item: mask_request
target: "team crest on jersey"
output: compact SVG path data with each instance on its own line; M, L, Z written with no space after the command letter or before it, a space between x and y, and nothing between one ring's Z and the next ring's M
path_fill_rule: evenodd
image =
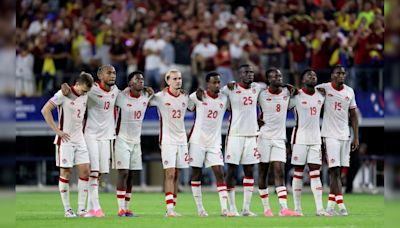
M335 162L335 159L332 158L330 161L332 164Z
M85 103L84 101L83 106L86 106L86 102Z
M283 100L287 100L288 98L288 96L284 96L283 99Z
M128 107L132 107L132 104L128 103L127 105Z
M318 100L318 104L321 105L322 101L321 103L321 100Z
M186 103L184 102L182 102L182 107L185 107L186 105Z
M165 103L166 106L170 106L171 104L167 102L168 103Z
M146 102L143 102L143 103L144 108L147 104Z
M347 96L345 97L346 101L349 101L350 98Z
M117 161L117 165L121 165L121 161Z
M253 88L252 90L253 94L256 94L256 89Z
M76 105L75 104L72 100L70 104L72 105Z
M298 159L297 155L296 157L295 155L293 158L294 161L297 161Z
M68 163L67 162L67 159L63 159L62 162L64 164Z
M302 104L307 104L307 101L302 101Z
M229 155L227 155L227 160L230 160L231 156Z
M223 104L221 102L220 104L220 108L222 109L223 108Z
M237 93L235 94L240 94L242 92L239 90L235 92Z
M328 94L329 97L333 97L333 94L329 93Z
M100 95L97 95L98 98L102 98L104 96Z
M201 104L206 106L209 105L205 102L204 102Z
M168 165L168 161L166 159L164 162L164 165Z
M111 98L114 99L114 94L113 95L112 93Z

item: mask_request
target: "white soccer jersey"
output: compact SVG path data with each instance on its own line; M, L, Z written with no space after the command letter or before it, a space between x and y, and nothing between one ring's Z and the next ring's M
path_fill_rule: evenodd
M239 83L233 90L229 90L225 85L222 91L224 94L228 96L231 107L231 112L230 123L228 133L229 136L258 136L257 111L257 102L259 94L263 88L262 86L257 83L252 83L248 89L243 88Z
M283 88L279 94L274 94L268 89L261 91L258 100L261 110L262 114L262 118L265 124L260 128L260 137L268 139L286 139L286 125L287 111L289 103L290 97L290 92L287 88Z
M87 95L80 96L76 94L76 93L71 86L72 93L67 97L62 94L61 90L56 93L49 101L53 105L58 108L58 119L59 129L66 133L70 135L70 140L67 142L62 142L62 139L57 135L55 138L54 144L61 145L61 143L67 145L76 145L74 144L86 145L83 135L83 122L84 116L86 109L86 104L88 99Z
M295 119L296 121L296 125L293 130L292 135L291 144L301 144L308 145L321 144L320 119L320 114L322 106L324 102L324 97L321 93L316 90L312 95L308 94L303 90L299 90L299 94L290 99L289 108L294 108Z
M204 96L203 101L199 101L196 96L196 93L192 93L190 97L188 109L193 111L194 110L196 111L196 115L194 125L193 123L192 129L189 135L189 142L200 145L204 147L221 147L221 131L222 123L225 111L228 105L228 99L225 95L220 93L217 97L211 97L207 91L205 98Z
M187 145L187 138L185 129L184 118L186 110L188 106L188 102L189 98L187 94L181 94L178 96L174 96L167 88L167 91L161 91L155 94L150 101L150 106L157 106L160 119L160 129L161 131L159 137L160 145L166 144L179 145Z
M324 88L326 93L326 99L324 105L324 110L322 126L321 133L322 137L328 137L337 139L342 140L350 140L349 119L349 110L357 107L355 99L355 95L353 89L345 84L343 90L337 90L333 87L332 83L324 83L317 86L317 87Z
M109 92L106 91L102 88L100 83L95 83L91 89L88 93L87 117L84 135L88 138L92 138L98 140L104 140L115 139L115 111L114 107L116 99L119 93L120 92L116 86L113 86Z
M141 130L144 117L150 98L146 93L141 92L140 96L136 97L132 96L130 91L122 91L118 96L116 102L116 106L118 107L117 120L117 127L116 125L117 137L118 137L129 143L135 144L140 143Z

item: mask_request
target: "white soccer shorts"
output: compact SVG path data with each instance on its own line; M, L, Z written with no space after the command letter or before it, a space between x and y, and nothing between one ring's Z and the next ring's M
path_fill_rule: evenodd
M189 143L189 165L193 167L203 167L203 164L205 164L205 167L218 166L216 165L224 166L223 157L220 147L203 147L197 144L195 144L191 143L190 145Z
M322 157L321 146L320 144L310 145L297 144L293 144L292 147L292 153L291 164L294 165L300 165L313 164L322 165Z
M112 168L115 169L141 170L142 170L142 154L141 147L140 143L135 144L129 143L122 139L118 137L115 141L115 147L112 159Z
M161 154L163 167L164 169L173 168L188 168L189 166L189 159L188 146L186 145L180 145L162 144L161 147Z
M73 145L69 144L69 145L62 144L60 145L56 145L56 166L62 168L71 168L76 165L85 164L89 164L89 156L88 151L86 145Z
M265 163L267 163L275 161L286 163L286 145L284 140L278 139L268 139L260 137L258 137L257 142L257 144L258 150L261 156L260 158L260 162Z
M324 138L325 148L326 146L327 161L329 168L334 167L349 167L350 163L350 156L351 144L350 140L340 140L332 138Z
M247 137L241 136L227 136L227 140L225 150L225 162L228 163L237 165L242 164L246 165L259 163L260 155L257 148L256 136Z
M109 173L110 163L111 154L113 149L113 145L112 140L102 140L90 139L86 138L86 143L88 148L90 161L90 170L93 171L97 171L100 173Z

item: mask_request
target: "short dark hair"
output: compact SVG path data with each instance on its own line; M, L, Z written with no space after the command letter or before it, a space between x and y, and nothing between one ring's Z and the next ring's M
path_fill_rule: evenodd
M82 71L78 77L77 76L76 83L83 85L81 84L85 84L88 88L91 88L93 85L94 81L92 75L83 71Z
M99 76L105 68L110 67L114 68L115 67L110 64L105 64L107 65L103 65L98 68L97 74L98 78Z
M314 71L312 68L306 68L306 69L302 71L301 75L301 79L303 79L305 75L309 72Z
M249 64L243 64L239 66L239 70L245 67L251 67L251 65Z
M332 74L336 69L341 68L346 68L342 65L338 64L332 67Z
M220 74L219 73L215 71L212 71L206 74L206 82L209 82L211 77L220 76Z
M265 72L266 75L267 80L268 78L270 73L275 72L277 73L278 72L278 68L274 67L269 68L267 71L266 69L266 74Z
M140 75L139 74L143 75L144 78L144 73L141 71L134 71L130 73L127 78L127 82L129 83L132 78L136 75Z

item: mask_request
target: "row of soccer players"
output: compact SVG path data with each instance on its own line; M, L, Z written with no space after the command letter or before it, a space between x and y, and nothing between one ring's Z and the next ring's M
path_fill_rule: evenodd
M339 176L340 166L348 166L350 148L348 121L349 112L354 130L353 150L358 147L358 128L355 107L354 90L344 85L345 69L340 66L334 67L332 75L332 83L321 84L316 91L317 78L314 71L306 69L303 73L303 88L299 90L283 84L282 75L279 70L274 68L267 71L267 90L261 85L253 82L254 74L251 65L243 65L239 68L240 82L220 90L220 74L212 72L206 76L207 91L194 93L189 96L181 91L182 79L180 72L172 69L164 76L169 87L154 95L151 89L145 89L142 72L133 72L128 79L129 87L120 92L114 84L116 75L115 70L110 64L99 68L98 75L100 82L94 84L91 90L92 80L89 74L81 74L75 85L68 90L60 91L46 104L42 111L46 121L57 134L55 142L57 146L56 162L60 169L60 191L64 206L66 218L76 216L69 204L69 189L68 185L71 169L75 164L78 168L80 176L78 184L78 215L86 217L94 216L99 217L104 216L98 197L98 181L99 173L109 173L109 155L113 154L113 167L118 169L117 196L119 208L118 216L135 216L128 208L132 185L132 170L141 170L140 132L144 114L148 105L158 107L160 119L160 142L162 162L165 172L165 200L167 207L166 216L173 217L180 215L175 211L179 170L192 165L192 190L198 209L199 216L208 216L201 201L201 168L205 162L206 167L212 167L217 179L217 187L221 204L221 215L226 216L239 216L235 203L235 173L238 165L243 164L245 176L243 180L244 194L242 216L255 216L249 209L253 190L253 165L259 163L259 190L264 209L264 215L269 216L273 215L269 207L268 192L266 181L269 164L273 166L275 177L275 184L281 208L279 216L297 216L302 215L300 200L304 167L307 163L310 169L311 185L316 203L318 215L331 215L335 214L334 205L338 203L341 215L346 215L348 210L344 207ZM287 193L284 185L282 163L286 162L285 138L287 109L295 109L296 123L292 136L293 152L292 163L295 167L295 175L293 181L295 212L287 208ZM321 132L319 126L320 111L325 102L325 109L322 134L326 142L331 178L331 191L326 212L322 206L322 189L319 173L321 162ZM224 113L228 107L231 112L231 120L225 147L225 162L229 164L225 183L223 168L224 163L221 148L221 127ZM184 117L186 110L196 111L196 119L188 139L185 132ZM51 109L59 107L59 127L56 127L51 115ZM257 104L262 109L262 125L260 129L257 124ZM113 106L118 107L118 115L115 132ZM88 187L89 193L88 208L85 209L86 190ZM82 127L82 120L87 107L86 125ZM116 132L115 153L112 144Z

